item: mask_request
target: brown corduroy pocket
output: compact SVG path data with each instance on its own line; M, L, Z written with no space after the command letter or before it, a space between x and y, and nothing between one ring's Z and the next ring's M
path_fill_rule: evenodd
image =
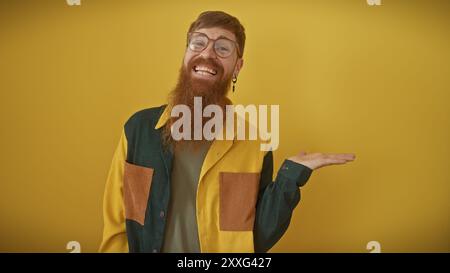
M144 225L145 215L152 181L153 173L154 169L150 168L136 165L125 162L123 187L124 193L124 199L125 213L126 219L133 220L137 222L142 225Z
M220 206L219 210L220 216L220 230L225 231L249 231L253 230L254 220L255 222L256 204L258 195L260 174L258 173L242 173L220 172Z

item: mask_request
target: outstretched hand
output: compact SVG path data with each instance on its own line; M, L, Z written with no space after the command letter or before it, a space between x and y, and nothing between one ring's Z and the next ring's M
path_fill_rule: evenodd
M287 159L308 167L313 170L326 166L331 165L345 164L347 162L355 160L355 155L350 153L311 153L307 154L306 152L300 152L300 153Z

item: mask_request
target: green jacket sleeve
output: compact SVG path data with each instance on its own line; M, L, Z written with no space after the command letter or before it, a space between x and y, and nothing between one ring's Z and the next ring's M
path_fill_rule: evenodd
M255 252L266 252L275 245L285 232L290 224L292 213L300 200L300 187L306 183L312 173L311 169L301 164L296 163L290 160L285 160L277 174L276 180L272 182L273 172L273 156L270 150L264 157L261 174L259 192L254 229L254 240Z

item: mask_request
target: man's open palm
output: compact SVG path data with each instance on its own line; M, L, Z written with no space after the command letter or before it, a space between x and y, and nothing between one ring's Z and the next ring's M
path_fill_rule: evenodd
M344 164L350 161L355 160L355 155L350 153L311 153L307 154L306 152L301 152L294 156L287 158L290 160L308 167L313 170L326 166L331 165Z

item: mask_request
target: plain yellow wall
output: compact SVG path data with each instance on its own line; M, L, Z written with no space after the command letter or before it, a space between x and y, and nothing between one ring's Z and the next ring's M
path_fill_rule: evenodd
M2 128L0 138L0 251L32 251L66 252L67 241L80 241L83 252L96 251L101 238L102 224L102 197L107 171L124 122L131 114L140 109L163 104L168 92L175 86L185 47L185 34L190 23L204 10L223 10L237 16L247 29L245 64L231 99L238 104L280 104L280 146L275 155L277 170L284 158L302 150L313 152L355 152L358 160L345 166L332 166L317 170L302 191L302 200L295 212L289 229L272 252L366 252L367 241L379 240L383 252L450 251L449 171L450 61L450 1L382 0L382 6L371 7L363 0L334 1L117 1L81 0L81 6L68 6L65 0L39 1L0 1L0 119Z

